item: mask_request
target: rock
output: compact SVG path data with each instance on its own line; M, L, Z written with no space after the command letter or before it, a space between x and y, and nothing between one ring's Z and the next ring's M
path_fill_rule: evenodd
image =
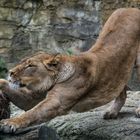
M31 48L29 40L29 33L26 32L22 30L18 30L15 35L14 35L12 40L11 47L9 50L10 55L9 53L10 60L8 61L11 63L15 63L13 62L18 61L18 63L21 59L21 57L25 57L25 54L24 54L26 51L26 55L29 54L32 48ZM27 51L28 49L28 53ZM14 55L15 54L17 55Z
M56 131L51 128L46 126L47 125L42 125L39 130L39 134L38 135L40 140L59 140L59 138L57 134L56 135Z
M27 1L25 0L10 0L12 1L6 0L1 0L0 2L0 6L7 7L19 8Z
M38 125L36 126L30 127L20 130L17 131L16 134L6 134L0 133L0 140L39 140L37 139L42 140L58 140L58 137L55 131L56 130L52 130L54 129L48 127L44 124L40 124L42 125Z
M37 139L42 140L94 140L133 140L139 140L140 138L140 119L135 117L135 115L134 110L139 106L140 92L132 92L128 91L128 97L125 105L119 114L119 115L117 119L109 120L104 120L102 116L104 112L111 103L110 103L106 105L87 112L81 113L72 113L68 115L57 117L53 119L45 124L40 125L32 127L28 127L24 129L18 130L17 134L13 135L14 134L10 135L0 134L0 139L3 140L18 140L18 139L22 140L26 139L35 140Z
M101 0L101 2L100 7L101 5L100 9L101 15L102 24L106 23L105 22L112 13L113 11L119 8L126 7L131 7L140 8L140 1L138 0L126 0L128 1L124 0Z
M0 25L0 38L8 39L8 40L12 39L15 28L15 26L6 24L3 22L1 22Z
M49 53L57 53L55 52L63 53L67 53L70 49L72 53L79 53L80 51L84 51L91 47L91 46L95 41L98 35L100 29L100 25L99 12L100 1L78 0L61 1L51 0L39 0L35 1L31 0L11 0L10 2L7 0L1 0L0 3L0 54L5 60L8 64L8 67L11 67L21 59L26 56L41 50L46 51Z
M0 3L0 54L5 60L8 64L9 69L22 58L33 53L41 50L46 51L50 53L54 53L58 52L65 53L69 52L69 50L73 53L78 53L82 51L88 50L95 42L100 30L100 28L106 20L114 10L120 7L139 7L140 1L136 0L116 0L118 1L112 0L68 0L70 1L64 0L59 1L53 0L22 0L1 0ZM17 44L16 42L18 37L20 37ZM10 56L15 56L12 60ZM21 39L22 34L23 38Z

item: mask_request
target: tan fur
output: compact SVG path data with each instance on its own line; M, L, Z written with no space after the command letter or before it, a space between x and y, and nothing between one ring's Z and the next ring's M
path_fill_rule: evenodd
M137 9L130 8L128 9L120 9L113 13L106 23L95 45L88 51L79 55L75 56L56 55L51 55L44 53L36 55L26 59L10 71L12 82L18 81L22 85L25 87L21 87L15 91L4 84L2 87L3 92L18 106L30 110L19 116L6 120L1 121L2 131L9 132L14 131L18 128L29 126L30 124L43 122L51 119L59 115L65 114L71 110L80 112L88 110L92 108L98 107L107 103L116 98L115 104L110 112L116 111L114 114L118 114L118 113L125 101L125 87L130 77L132 69L134 65L135 61L139 64L139 60L140 22L140 11ZM23 102L25 103L27 99L30 103L23 107ZM34 96L38 97L35 103L32 104L32 100L34 100ZM22 102L16 101L17 98L21 99ZM44 100L40 102L41 98L45 98ZM43 97L47 95L47 98ZM36 104L38 104L34 107L33 106ZM110 113L109 118L112 114Z

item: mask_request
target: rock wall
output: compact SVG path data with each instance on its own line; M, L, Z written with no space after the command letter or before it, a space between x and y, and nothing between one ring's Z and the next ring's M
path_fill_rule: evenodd
M100 6L101 12L101 19L103 25L107 19L115 9L121 8L124 7L133 7L140 8L140 0L101 0L101 5L100 3L101 8Z
M0 56L7 62L9 67L11 66L22 58L35 52L41 50L53 53L59 52L64 53L68 52L73 53L78 53L79 51L83 51L89 48L94 42L99 32L100 25L99 14L100 1L96 0L68 0L70 1L64 0L60 1L56 0L1 0L0 3Z
M100 29L100 25L103 24L113 11L118 8L123 7L140 7L140 0L68 0L60 0L62 1L54 0L1 0L0 3L0 56L7 62L9 67L10 67L17 62L22 58L35 52L42 50L51 53L61 52L62 53L77 53L80 51L84 51L91 47L94 43L98 35Z

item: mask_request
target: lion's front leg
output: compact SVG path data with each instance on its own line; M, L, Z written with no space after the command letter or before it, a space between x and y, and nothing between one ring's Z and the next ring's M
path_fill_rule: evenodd
M17 129L23 127L21 126L25 126L24 120L20 119L22 118L17 117L16 118L6 119L0 121L0 131L3 131L5 133L11 133L16 131Z
M83 88L79 89L78 91L73 94L72 94L74 90L73 88L69 88L69 91L68 89L63 87L61 89L60 87L53 90L48 93L46 98L37 105L30 110L17 117L5 120L2 120L0 124L0 130L6 133L13 132L14 132L19 128L27 127L28 126L32 124L36 124L48 121L54 118L54 117L66 114L76 103L83 94L84 96L84 91L79 97L79 92L83 91Z
M26 111L32 108L45 98L46 94L36 94L32 91L28 89L25 87L20 88L20 87L16 89L13 88L9 86L9 82L8 81L4 79L0 79L0 89L5 96L6 94L6 96L10 101L21 109L22 109Z
M2 89L8 86L9 82L8 81L4 79L0 79L0 89Z
M58 115L64 114L63 108L62 110L61 107L59 100L54 97L50 98L52 99L48 98L46 99L41 102L36 106L30 110L26 112L21 115L14 118L2 120L0 123L0 131L4 132L5 133L11 133L16 131L17 129L26 127L32 124L34 124L44 122L49 120L57 116Z

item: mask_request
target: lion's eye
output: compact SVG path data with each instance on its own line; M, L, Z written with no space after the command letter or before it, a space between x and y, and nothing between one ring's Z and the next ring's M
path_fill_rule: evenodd
M35 65L31 64L30 64L26 67L37 67Z
M51 63L47 65L50 67L56 67L58 65L55 63Z
M28 65L25 70L24 73L27 74L31 74L35 72L37 68L35 65Z
M28 67L32 67L34 65L29 64Z

